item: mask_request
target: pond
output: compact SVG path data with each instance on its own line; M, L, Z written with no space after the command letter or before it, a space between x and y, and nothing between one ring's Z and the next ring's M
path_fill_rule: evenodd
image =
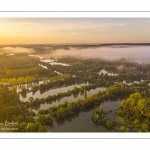
M54 121L53 127L50 127L50 132L110 132L108 129L102 126L98 125L93 122L91 118L92 118L92 114L94 109L98 109L100 107L98 106L103 106L103 107L105 111L112 110L113 110L111 117L114 119L113 117L115 117L114 110L120 106L121 100L111 101L109 100L102 103L95 108L93 108L90 110L85 111L80 113L73 116L70 116L65 119L66 120ZM112 132L114 132L114 131L110 131Z
M69 102L73 102L77 101L78 98L82 100L84 99L83 93L78 93L80 94L73 94L70 96L61 98L61 99L54 101L51 103L49 103L41 104L39 109L47 109L53 106L57 106L65 102L65 101ZM89 96L93 94L99 92L97 91L101 91L107 89L103 87L99 87L95 89L91 89L90 91L87 91L87 96Z
M33 89L32 88L32 86L37 86L44 83L43 81L37 81L39 82L34 82L30 83L26 84L28 83L24 84L16 85L12 85L16 88L17 93L21 92L21 88L24 87L29 90ZM11 87L13 86L9 86L9 89L13 88Z
M45 98L49 96L50 95L56 95L61 92L63 93L68 91L69 90L74 90L72 89L76 86L78 88L80 88L80 86L84 86L89 84L87 83L83 84L77 84L65 87L57 88L55 89L51 89L43 93L42 92L41 94L39 89L36 93L33 94L33 92L26 93L26 97L23 97L20 93L20 100L24 101L28 101L30 97L33 97L35 99L36 98L40 98L38 99L43 98Z

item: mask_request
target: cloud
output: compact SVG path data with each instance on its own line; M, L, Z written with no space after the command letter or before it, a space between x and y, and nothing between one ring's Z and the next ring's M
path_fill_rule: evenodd
M79 31L90 30L88 31L102 28L104 28L117 26L119 27L123 27L128 24L122 23L95 23L87 22L81 21L83 22L71 22L73 23L69 22L54 22L50 25L45 25L45 28L46 29L48 30L46 31L53 32L68 32L72 31L71 32L77 31L81 30ZM44 26L42 27L40 28L43 28Z
M78 28L83 29L89 29L100 28L104 27L117 26L124 26L127 24L121 23L105 23L107 24L101 23L94 23L88 22L85 22L81 23L65 23L59 24L59 26L69 29L76 29L74 28L80 29Z

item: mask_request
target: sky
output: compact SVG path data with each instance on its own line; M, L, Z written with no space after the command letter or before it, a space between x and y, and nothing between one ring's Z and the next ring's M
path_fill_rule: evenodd
M150 43L150 18L0 18L0 44L51 44L82 43L90 43L88 44L95 43Z

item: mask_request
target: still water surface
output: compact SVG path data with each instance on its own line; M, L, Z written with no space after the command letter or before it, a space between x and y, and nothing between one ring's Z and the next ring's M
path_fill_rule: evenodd
M65 101L69 102L73 102L77 101L78 98L82 100L84 99L84 98L83 94L79 93L80 94L73 94L70 96L61 98L61 99L54 101L51 103L49 103L41 104L40 109L46 109L53 106L57 106L65 102ZM99 87L95 89L91 89L90 91L87 91L87 96L89 96L93 94L99 92L97 91L101 91L107 89L103 87Z
M38 99L43 98L45 98L49 96L50 95L56 95L61 92L63 93L68 91L69 90L74 90L72 89L76 86L78 88L80 88L80 86L84 86L89 84L87 83L85 84L78 84L80 85L77 84L65 87L58 88L54 89L51 89L41 94L39 89L36 93L33 94L33 92L30 92L26 94L26 97L23 97L20 93L20 99L23 101L28 101L30 97L33 97L35 99L36 98L40 98Z
M54 126L50 128L50 132L112 132L114 131L110 131L106 128L102 126L100 126L92 122L92 114L94 109L98 109L100 105L102 105L103 106L105 111L112 110L113 110L112 114L110 114L109 118L115 119L114 109L118 108L120 105L121 101L120 100L114 101L109 101L111 100L104 102L98 106L97 107L90 110L87 110L87 112L81 112L73 117L69 117L64 120L62 120L58 122L54 121Z

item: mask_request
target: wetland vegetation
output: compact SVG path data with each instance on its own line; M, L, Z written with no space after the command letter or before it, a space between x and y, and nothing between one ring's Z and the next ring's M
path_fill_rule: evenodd
M11 51L3 51L5 46L0 46L0 113L1 132L149 132L150 130L150 63L147 56L141 60L137 55L131 62L131 57L127 57L129 50L133 51L141 49L145 49L144 56L148 51L149 45L136 45L132 44L128 45L119 45L114 45L47 45L22 45L23 50L19 52ZM12 121L16 123L15 128L17 130L2 130L7 121L12 123ZM107 55L110 50L119 51L120 49L120 56L110 58L102 57ZM13 51L14 49L22 46L12 46ZM122 52L127 49L127 54ZM106 51L104 55L103 50L104 48ZM84 58L85 49L87 52ZM28 51L23 51L24 49L28 49ZM121 54L123 53L125 57Z

